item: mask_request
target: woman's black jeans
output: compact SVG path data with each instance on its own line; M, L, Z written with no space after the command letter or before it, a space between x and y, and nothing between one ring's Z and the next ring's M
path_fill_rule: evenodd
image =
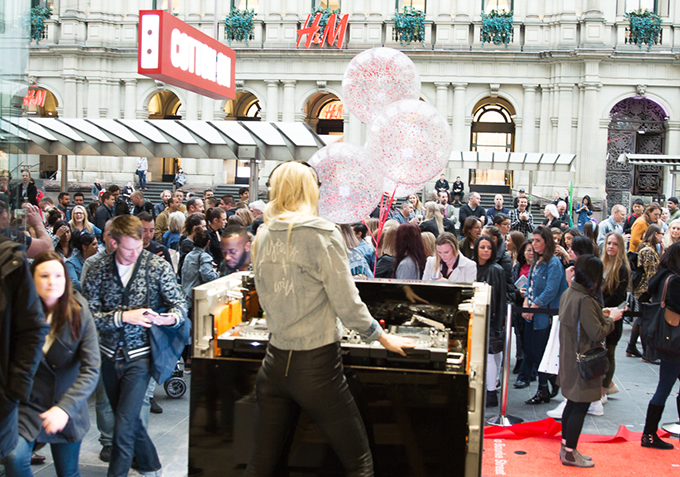
M534 330L534 320L525 322L523 339L524 349L524 359L522 363L518 377L519 380L530 383L534 370L539 366L546 348L550 336L551 326L540 330ZM548 374L544 373L538 373L540 386L547 386L548 380Z
M562 437L565 441L565 447L572 449L576 449L581 431L583 426L584 420L590 405L590 402L576 402L568 400L562 416Z
M295 429L301 409L305 411L322 431L350 476L373 476L373 463L365 428L354 399L349 390L343 371L339 342L306 351L291 351L277 349L270 344L256 379L256 391L260 414L257 430L255 448L246 471L246 476L269 476L273 475L286 442Z

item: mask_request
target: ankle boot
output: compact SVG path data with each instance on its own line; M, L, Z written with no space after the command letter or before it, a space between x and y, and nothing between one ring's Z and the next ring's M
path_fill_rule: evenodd
M572 466L576 467L585 468L593 467L595 464L591 461L586 459L579 453L575 450L571 452L565 450L560 453L561 463L566 466Z
M497 390L491 391L487 390L486 393L486 407L494 407L498 406L499 401L498 400L498 395Z
M551 375L548 379L549 382L551 386L550 397L553 398L557 396L559 392L560 386L556 384L557 376L555 375Z
M660 406L650 403L648 406L646 419L642 437L641 440L641 446L659 449L669 450L675 448L672 444L665 442L658 437L657 432L658 426L665 406Z
M531 398L524 403L528 404L534 404L549 403L551 399L547 384L544 386L539 386L537 393Z

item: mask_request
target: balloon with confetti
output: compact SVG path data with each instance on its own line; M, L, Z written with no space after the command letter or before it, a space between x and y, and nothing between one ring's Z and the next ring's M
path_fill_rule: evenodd
M388 179L398 183L414 184L425 183L441 172L448 162L452 147L452 139L450 127L445 119L436 108L424 102L416 100L402 100L389 105L374 121L371 125L365 147Z
M383 192L391 197L393 193L395 198L407 197L412 194L414 194L422 190L426 183L419 184L397 183L385 177L383 181Z
M370 123L388 105L396 101L404 99L419 99L421 84L420 77L412 60L403 53L395 49L380 47L365 51L354 57L350 62L344 74L342 83L343 103L351 113L365 123Z
M347 143L334 143L319 150L310 158L309 162L316 170L321 181L320 196L318 207L319 215L335 223L341 224L358 222L370 214L378 204L382 195L383 175L375 163L367 154L363 147Z

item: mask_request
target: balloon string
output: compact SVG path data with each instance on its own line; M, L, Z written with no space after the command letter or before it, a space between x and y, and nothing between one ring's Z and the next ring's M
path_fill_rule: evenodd
M376 244L375 250L374 275L377 269L378 253L378 248L381 239L384 226L388 218L389 214L396 192L397 187L395 184L395 188L391 196L385 193L381 196L379 219L378 229L376 230L377 240L370 231L370 229L367 225L368 230ZM361 221L366 224L364 220Z

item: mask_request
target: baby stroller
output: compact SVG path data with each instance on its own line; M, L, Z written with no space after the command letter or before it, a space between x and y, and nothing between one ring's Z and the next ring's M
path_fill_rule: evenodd
M173 372L172 376L163 385L166 393L170 398L177 399L181 398L186 392L187 388L187 383L183 380L184 372L184 364L178 361Z

